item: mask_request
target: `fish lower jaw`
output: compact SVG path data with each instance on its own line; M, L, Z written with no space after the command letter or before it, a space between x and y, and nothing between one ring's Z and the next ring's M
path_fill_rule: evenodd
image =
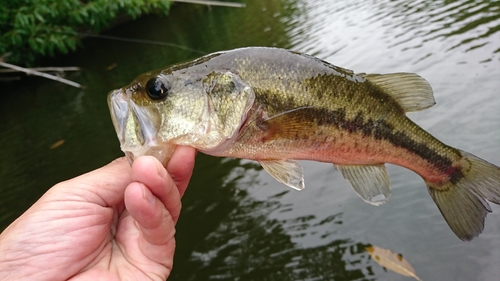
M153 145L145 145L139 148L132 149L124 147L121 148L125 155L130 165L134 162L134 160L141 156L152 156L162 163L163 166L166 166L172 155L177 145L173 144L166 144L160 145L157 144Z

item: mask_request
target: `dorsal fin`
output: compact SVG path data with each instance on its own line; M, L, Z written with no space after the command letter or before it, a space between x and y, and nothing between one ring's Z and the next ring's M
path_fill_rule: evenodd
M432 106L435 104L432 88L426 80L417 74L411 73L374 74L366 74L362 73L357 75L359 75L376 85L385 93L393 97L401 106L405 112L411 112L423 110Z

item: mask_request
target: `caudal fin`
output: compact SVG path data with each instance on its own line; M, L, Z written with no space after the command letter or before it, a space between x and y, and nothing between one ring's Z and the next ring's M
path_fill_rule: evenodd
M500 168L477 157L467 152L461 151L463 158L462 160L463 164L459 174L455 176L447 182L443 184L427 183L429 193L435 202L453 232L462 240L469 241L476 237L483 231L486 214L492 210L486 200L500 205Z

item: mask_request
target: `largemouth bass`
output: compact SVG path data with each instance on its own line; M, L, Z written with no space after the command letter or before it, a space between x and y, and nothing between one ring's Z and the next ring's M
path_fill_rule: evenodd
M140 155L153 155L166 165L176 145L191 146L208 155L252 159L258 161L275 179L297 190L304 189L303 169L297 160L311 160L333 163L361 198L371 204L378 205L388 201L391 192L390 181L384 163L390 163L410 169L423 178L433 199L452 230L462 240L469 241L483 232L485 216L492 211L486 200L500 205L500 168L468 153L445 145L406 117L405 113L425 109L435 104L431 87L422 77L412 73L376 74L357 74L311 56L282 49L253 47L215 53L161 70L145 73L126 87L110 92L108 101L114 126L123 150L131 162Z

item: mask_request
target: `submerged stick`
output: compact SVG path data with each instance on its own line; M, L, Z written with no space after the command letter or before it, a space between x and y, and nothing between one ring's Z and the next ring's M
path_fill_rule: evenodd
M83 87L79 84L75 82L56 76L34 70L33 69L25 68L14 65L0 61L0 66L20 71L25 73L29 75L41 76L42 77L50 79L73 86L74 87L81 88Z

